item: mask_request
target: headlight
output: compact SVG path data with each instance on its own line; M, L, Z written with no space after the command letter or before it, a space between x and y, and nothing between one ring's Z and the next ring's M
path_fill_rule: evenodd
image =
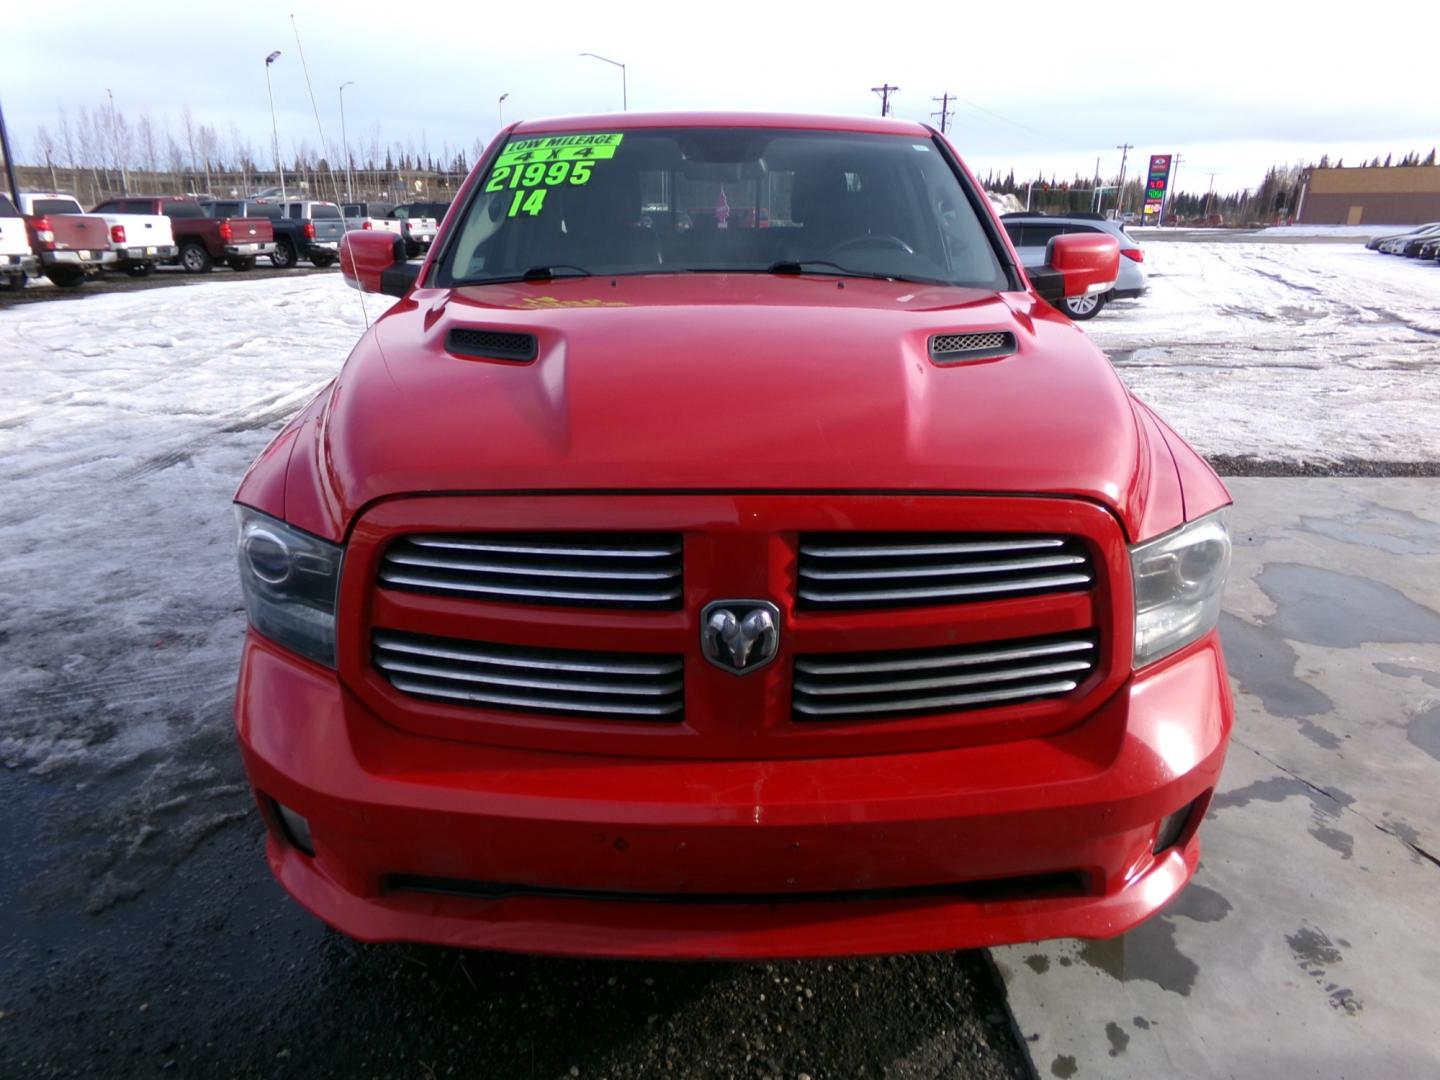
M295 529L274 518L237 504L235 508L239 529L238 548L240 575L250 625L267 637L331 668L335 665L335 606L343 548Z
M1135 608L1135 634L1133 667L1137 668L1170 654L1208 633L1217 623L1231 556L1227 509L1222 509L1130 549Z

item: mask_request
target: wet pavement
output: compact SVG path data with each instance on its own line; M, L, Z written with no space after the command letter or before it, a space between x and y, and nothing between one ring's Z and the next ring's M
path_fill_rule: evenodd
M1201 869L1188 889L1160 916L1112 942L1059 941L994 950L1017 1021L1041 1077L1415 1077L1440 1075L1440 1038L1434 1022L1436 974L1440 967L1440 806L1434 796L1440 785L1440 481L1425 479L1233 479L1237 549L1222 630L1236 698L1237 724L1222 783L1204 827Z

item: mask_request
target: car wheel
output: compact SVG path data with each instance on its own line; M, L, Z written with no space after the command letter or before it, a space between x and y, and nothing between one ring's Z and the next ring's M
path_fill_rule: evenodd
M277 242L276 250L270 256L273 265L278 268L283 269L293 268L297 261L297 256L293 246L288 239L282 239Z
M1095 317L1104 306L1105 302L1104 297L1097 295L1068 297L1060 303L1060 310L1071 319L1075 321L1084 321Z
M179 263L186 272L194 274L208 272L212 267L212 260L208 252L202 245L194 243L187 243L181 247L179 255Z
M3 280L3 287L5 291L18 292L24 289L26 284L26 275L22 272L16 274L6 275Z
M419 256L422 250L419 244L406 241L405 246L405 250L407 259L413 259Z
M234 258L227 261L227 265L232 271L239 272L245 272L254 269L256 262L256 258L252 257Z
M129 276L137 278L142 278L150 275L154 269L154 263L128 263L123 268L125 273Z
M46 275L54 285L60 288L70 289L77 288L83 284L86 276L83 270L76 267L51 267L46 271Z
M328 254L314 254L309 259L316 268L327 268L335 263L337 256Z

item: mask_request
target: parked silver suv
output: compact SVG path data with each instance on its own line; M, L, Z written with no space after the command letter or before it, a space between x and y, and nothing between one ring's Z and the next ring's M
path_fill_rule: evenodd
M1060 216L1027 212L1002 215L1002 222L1024 266L1039 266L1045 263L1047 246L1054 237L1069 233L1102 232L1113 236L1119 241L1121 250L1120 269L1115 288L1101 295L1070 297L1056 304L1071 319L1086 320L1094 317L1109 300L1136 298L1144 294L1148 286L1143 260L1143 252L1121 223L1090 215Z

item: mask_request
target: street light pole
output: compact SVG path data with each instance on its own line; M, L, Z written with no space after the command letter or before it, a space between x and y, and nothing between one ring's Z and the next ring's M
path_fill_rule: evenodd
M272 115L272 146L282 194L282 202L287 201L283 165L280 158L278 143L278 127L276 121L270 75L270 65L282 54L277 50L270 53L265 60L265 69L270 108Z
M346 132L343 92L346 87L354 85L354 81L347 81L339 86L339 96L342 127L342 145L346 160L346 174L347 178L346 197L347 201L353 199L353 176Z
M119 143L117 122L113 92L110 88L106 88L110 104L110 117L112 132L112 140L115 150L117 163L120 167L122 175L122 194L128 195L128 169L124 162L121 148Z
M626 64L587 52L581 52L580 56L594 58L620 68L622 72L622 111L628 111L628 93Z
M503 113L503 105L505 101L510 95L507 91L499 96L497 104L497 119L500 129L504 128Z

